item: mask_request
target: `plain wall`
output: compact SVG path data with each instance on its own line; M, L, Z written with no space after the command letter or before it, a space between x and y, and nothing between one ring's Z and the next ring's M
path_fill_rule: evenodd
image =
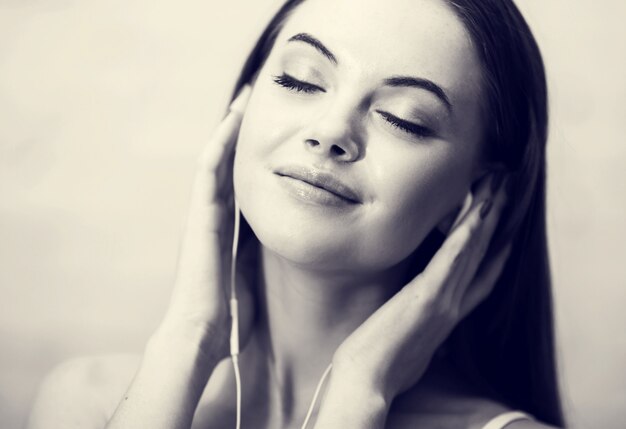
M184 3L141 0L0 0L0 427L19 427L23 422L39 382L50 368L71 356L116 351L140 352L166 305L172 283L179 240L197 154L221 116L244 57L279 0L211 2L193 0ZM626 416L626 312L622 309L626 301L626 232L625 115L626 42L626 3L619 1L519 1L543 51L549 78L552 117L549 150L549 224L562 381L566 410L573 428L621 429Z

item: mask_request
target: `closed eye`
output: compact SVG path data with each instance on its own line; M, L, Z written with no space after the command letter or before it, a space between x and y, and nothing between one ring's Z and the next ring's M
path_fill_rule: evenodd
M303 81L297 79L290 75L284 73L278 76L272 76L275 83L292 91L307 93L322 92L326 92L325 89L313 84Z
M411 134L421 138L432 137L435 134L430 129L425 127L399 118L387 112L380 110L375 111L382 116L392 127L402 130L403 132Z
M375 110L393 127L399 129L406 133L414 135L420 138L427 138L435 134L429 129L420 125L401 119L387 112L380 110ZM273 76L273 81L277 84L291 91L306 93L308 94L318 92L327 92L324 88L318 86L295 78L287 73L283 73L282 75Z

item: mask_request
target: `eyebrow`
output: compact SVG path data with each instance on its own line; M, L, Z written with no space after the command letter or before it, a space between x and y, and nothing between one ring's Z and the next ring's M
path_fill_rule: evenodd
M395 87L414 87L424 89L431 92L441 100L450 112L452 109L452 105L444 90L439 86L430 80L426 79L407 76L394 76L384 80L385 85Z
M445 91L438 85L432 81L427 79L408 76L393 76L384 80L385 86L398 87L412 87L427 90L439 98L444 104L450 113L452 109L452 105ZM307 33L299 33L288 39L288 42L302 42L311 46L323 55L335 65L339 64L335 56L323 43L313 36Z
M288 41L289 42L297 41L306 43L312 46L337 66L338 62L333 53L329 50L317 39L309 34L305 33L300 33L291 37Z

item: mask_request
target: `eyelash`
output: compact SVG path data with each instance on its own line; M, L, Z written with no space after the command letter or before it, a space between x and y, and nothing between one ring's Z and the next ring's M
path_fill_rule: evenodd
M420 138L425 138L433 135L432 131L427 128L398 118L384 111L376 110L376 112L382 116L392 127L399 129L406 133L414 135ZM277 84L291 91L300 92L310 94L318 91L322 92L326 92L323 88L297 79L285 73L281 75L273 76L273 81Z
M281 86L293 91L298 92L308 93L312 93L317 91L326 92L324 89L316 85L311 84L307 82L301 81L285 73L281 74L283 75L273 77L274 82Z
M423 138L429 137L433 135L433 132L429 129L425 127L403 120L392 115L384 111L376 110L390 125L403 131L407 133L412 134L418 137Z

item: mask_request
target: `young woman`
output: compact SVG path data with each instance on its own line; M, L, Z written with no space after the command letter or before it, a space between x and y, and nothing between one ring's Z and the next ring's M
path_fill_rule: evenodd
M528 27L512 2L507 0L289 0L268 25L246 63L236 88L238 96L200 159L170 307L141 357L81 358L58 369L45 381L31 415L30 427L133 428L300 428L320 428L535 428L563 426L555 369L550 285L545 226L545 152L547 117L545 78L540 54ZM231 345L231 315L238 310L237 338ZM231 279L239 304L229 306ZM238 247L234 265L230 249Z

